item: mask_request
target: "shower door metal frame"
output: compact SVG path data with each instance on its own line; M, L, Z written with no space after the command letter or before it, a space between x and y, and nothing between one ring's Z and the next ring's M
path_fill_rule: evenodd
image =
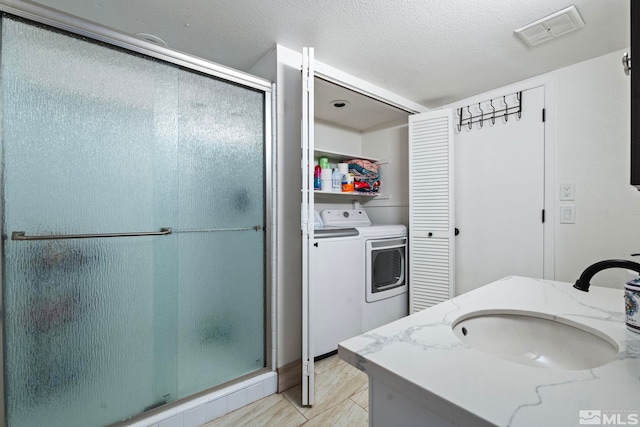
M205 74L216 78L260 91L264 93L264 135L265 139L264 152L265 165L264 190L265 216L264 220L265 280L264 316L265 336L265 368L252 374L246 374L243 378L266 371L276 371L276 360L275 301L275 266L273 255L276 250L276 190L273 178L276 154L275 133L275 84L267 80L182 52L147 41L50 8L17 0L0 0L0 11L118 47ZM4 427L6 423L5 383L4 378L4 322L0 315L0 340L2 344L0 380L0 427ZM206 390L191 396L185 397L155 410L136 415L130 421L147 416L179 403L195 398L207 392ZM7 239L6 230L1 229L2 243L1 254L4 260L4 239ZM0 278L4 290L4 273L0 262ZM4 302L0 291L0 313L4 313ZM5 211L0 199L0 213ZM0 217L0 229L4 222ZM0 19L0 34L3 26Z

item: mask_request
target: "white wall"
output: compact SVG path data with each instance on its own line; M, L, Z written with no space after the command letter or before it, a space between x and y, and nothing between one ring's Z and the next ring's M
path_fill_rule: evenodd
M640 193L630 185L630 78L623 73L621 62L623 51L618 51L555 72L556 82L557 129L556 156L556 183L576 183L576 224L559 224L556 216L555 261L556 280L575 281L584 268L596 261L612 258L629 258L630 253L640 252ZM620 288L629 275L624 272L611 270L600 273L594 279L592 283ZM558 206L574 202L557 202Z
M545 154L548 181L546 186L547 220L554 223L544 225L553 232L544 238L555 242L550 249L552 268L550 274L556 280L574 282L588 265L600 260L612 258L630 258L628 254L640 252L640 193L629 185L630 154L630 80L623 72L621 62L623 51L618 51L502 88L474 96L474 100L491 98L500 92L510 93L545 84L546 88L547 127L552 130L547 142L553 151ZM600 286L619 287L631 276L626 271L609 270L597 274L592 283ZM560 224L560 209L561 205L576 205L576 224ZM559 201L559 187L560 183L574 183L576 187L575 202ZM449 106L466 104L462 100Z
M403 224L408 226L409 217L408 176L408 118L404 123L377 130L367 132L363 134L363 155L380 160L381 185L380 189L381 195L363 205L373 224Z
M314 126L315 146L316 150L324 150L341 153L357 155L361 155L362 147L362 137L361 133L350 129L342 128L332 124L316 120Z
M362 134L359 132L316 120L314 126L315 146L316 150L323 150L345 154L351 154L355 158L361 156L362 144ZM337 199L330 196L316 195L314 209L319 212L325 209L352 209L351 200L343 198ZM329 162L334 163L334 160L330 158Z
M300 359L302 345L301 334L302 311L301 306L302 296L301 241L300 214L302 182L301 178L300 161L302 157L300 119L302 115L301 75L300 68L289 65L283 56L287 55L287 50L277 45L276 49L263 58L250 72L276 82L278 124L277 129L277 149L275 178L277 186L277 229L276 273L277 279L276 288L277 296L276 305L277 317L276 321L277 341L277 366L280 367Z

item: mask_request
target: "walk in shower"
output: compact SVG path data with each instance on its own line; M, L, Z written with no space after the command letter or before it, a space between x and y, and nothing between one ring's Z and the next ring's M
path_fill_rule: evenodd
M261 83L243 84L242 75L228 82L206 64L179 54L176 61L168 49L152 49L147 57L143 42L134 51L5 13L1 21L0 74L2 135L3 318L5 423L11 426L105 426L252 373L263 372L267 366L268 237L264 228L269 220L270 87Z

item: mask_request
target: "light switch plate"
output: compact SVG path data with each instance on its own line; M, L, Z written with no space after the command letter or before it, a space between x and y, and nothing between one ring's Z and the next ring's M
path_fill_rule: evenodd
M574 224L575 222L575 218L576 212L575 205L563 205L565 206L560 206L560 223L563 224Z
M564 184L560 184L560 189L559 200L562 201L574 201L575 199L575 184L573 183L562 183Z

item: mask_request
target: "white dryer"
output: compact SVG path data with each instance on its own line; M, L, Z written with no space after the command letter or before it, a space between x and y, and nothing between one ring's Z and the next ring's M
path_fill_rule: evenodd
M365 298L362 313L362 328L365 332L404 317L408 315L407 244L407 228L403 225L373 225L368 227L356 227L364 244L364 258Z

